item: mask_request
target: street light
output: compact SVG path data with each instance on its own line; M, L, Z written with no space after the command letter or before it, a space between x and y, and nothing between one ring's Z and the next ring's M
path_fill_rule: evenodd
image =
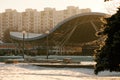
M47 60L48 58L49 49L48 45L49 47L48 38L48 34L51 32L48 31L44 32L46 33L46 40L47 46L46 44L47 48L47 55L46 53L47 56Z
M26 31L22 31L23 37L23 60L24 58L25 51L24 48L25 37Z

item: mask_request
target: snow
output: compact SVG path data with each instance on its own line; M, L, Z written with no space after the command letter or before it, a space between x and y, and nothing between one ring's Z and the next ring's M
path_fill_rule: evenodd
M8 64L0 63L0 80L120 80L120 73L114 72L110 73L109 71L106 71L99 73L100 74L96 76L94 73L94 69L80 68L60 68L42 67L30 65L29 63L24 63L12 64Z

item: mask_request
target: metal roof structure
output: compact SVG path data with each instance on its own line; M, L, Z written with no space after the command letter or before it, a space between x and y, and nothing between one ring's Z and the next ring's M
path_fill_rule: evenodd
M50 42L56 44L63 44L63 45L67 43L72 43L70 44L74 43L72 44L76 43L75 44L88 42L93 41L99 38L95 36L95 34L100 28L103 23L102 23L100 19L101 17L105 17L109 15L106 15L108 14L95 12L92 12L88 13L84 13L76 15L66 19L63 21L57 24L53 29L49 31L49 34L28 34L32 36L26 37L25 38L26 41L33 40L40 40L45 41L46 37L48 37L49 41ZM18 35L14 35L17 33L11 32L10 34L12 39L18 40L22 40L22 34L18 33ZM17 36L20 35L21 35L21 36Z
M25 38L24 36L26 42L27 41L36 40L41 38L45 36L45 34L41 34L31 33L25 33ZM10 35L12 39L21 40L23 40L23 33L21 32L10 32Z

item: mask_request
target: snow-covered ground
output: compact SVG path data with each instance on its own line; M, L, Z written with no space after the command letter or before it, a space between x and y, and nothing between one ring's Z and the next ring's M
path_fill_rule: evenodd
M100 74L96 76L94 73L94 70L93 69L81 68L53 68L33 66L28 63L26 64L27 63L12 64L8 64L0 63L0 80L120 80L120 73L114 72L110 73L109 71L106 71L99 73Z

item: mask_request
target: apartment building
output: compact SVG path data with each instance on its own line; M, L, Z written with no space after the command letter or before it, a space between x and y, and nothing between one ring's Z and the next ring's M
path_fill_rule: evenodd
M41 31L44 32L51 30L54 26L54 16L56 13L56 12L55 8L44 8L44 11L41 11Z
M38 11L35 9L30 9L30 8L25 10L24 12L18 12L15 10L10 9L6 9L5 12L1 13L0 14L0 39L1 39L5 30L6 29L8 28L13 31L20 31L18 32L22 31L21 32L24 30L28 32L39 33L45 33L45 32L50 30L56 26L57 24L65 19L75 15L78 14L87 12L91 12L92 11L88 8L84 9L80 9L77 7L72 6L68 6L67 9L63 10L59 10L58 12L55 8L44 8L44 10L42 11Z
M8 9L6 9L5 12L1 13L0 14L0 38L1 40L4 34L4 31L9 28L11 30L13 30L13 28L16 32L17 28L17 14L16 10Z
M8 28L12 29L17 30L17 21L18 23L17 16L18 18L17 11L15 10L9 9L5 9L7 10L3 13L2 14L2 24L1 22L3 29L4 30Z
M0 13L0 24L1 22L0 27L0 40L1 40L3 36L3 32L2 21L2 13Z
M64 10L59 11L55 12L54 19L53 23L55 24L52 26L56 26L57 24L65 19L64 16Z
M66 10L64 10L64 15L65 17L63 18L67 18L77 14L79 14L79 10L81 10L77 7L71 6L68 6Z
M21 12L17 13L18 16L17 17L17 28L18 30L16 31L20 31L19 32L23 30L23 26L22 21L23 23L22 14Z

